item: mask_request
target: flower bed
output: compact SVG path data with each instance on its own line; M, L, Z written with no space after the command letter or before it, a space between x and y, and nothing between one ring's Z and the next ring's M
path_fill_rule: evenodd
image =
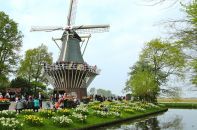
M9 108L10 103L9 99L1 98L0 101L0 111L4 110L8 110Z
M76 113L81 113L83 115L88 115L89 113L88 109L86 105L80 105L76 107L75 110Z
M1 117L0 120L0 129L3 130L21 130L23 126L23 123L20 123L17 119L13 118L9 118Z
M54 125L55 125L59 127L66 127L74 122L66 116L64 115L62 116L58 116L52 117L52 118Z
M42 109L41 111L40 109L39 115L42 117L49 118L55 115L55 112L51 111L53 110L48 110Z
M80 113L75 113L75 111L72 115L73 118L78 122L82 122L82 123L86 122L87 116Z
M16 112L15 111L3 110L1 111L0 112L0 117L11 118L12 117L16 117Z
M68 109L61 109L57 111L58 116L59 115L63 115L67 116L70 115L70 110Z
M149 113L153 113L158 111L162 109L156 105L148 103L138 103L126 102L116 101L114 102L104 102L100 103L96 102L91 102L91 103L86 105L86 104L79 105L75 108L69 109L60 109L55 111L46 109L41 109L38 113L31 110L23 110L20 114L16 115L14 111L5 111L0 112L0 117L6 117L4 116L10 117L14 117L20 121L18 122L24 122L24 126L19 130L30 130L34 129L51 130L60 130L65 128L66 126L66 129L79 129L91 126L96 126L100 124L105 124L107 123L129 118L130 117L140 116L141 117ZM1 126L0 125L0 130L1 130ZM59 128L62 127L64 128Z
M25 122L30 125L33 126L40 126L45 125L43 123L43 119L35 115L25 115L24 118Z

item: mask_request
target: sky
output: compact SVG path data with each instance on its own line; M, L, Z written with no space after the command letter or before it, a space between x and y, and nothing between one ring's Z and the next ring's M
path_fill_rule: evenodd
M133 66L138 59L139 55L143 48L145 43L155 38L165 38L167 34L166 28L160 25L161 22L170 19L176 19L181 17L184 15L180 11L179 3L172 6L168 2L161 5L153 6L146 6L148 3L143 0L78 0L76 19L75 25L85 25L106 24L110 24L110 30L109 32L93 34L90 40L83 59L90 65L97 65L97 67L101 69L101 73L95 79L89 87L89 89L93 87L111 90L113 94L122 95L122 90L125 86L125 83L128 78L129 67ZM37 47L43 43L48 46L49 51L53 53L53 58L54 62L58 59L59 51L52 39L52 37L56 38L60 38L62 34L62 31L46 32L30 32L31 26L65 26L66 24L69 5L70 0L0 0L0 11L4 11L12 19L19 24L19 29L24 35L21 53L22 55L27 50ZM196 88L187 87L183 91L189 91L190 95L186 94L186 97L196 94L197 91L190 91Z

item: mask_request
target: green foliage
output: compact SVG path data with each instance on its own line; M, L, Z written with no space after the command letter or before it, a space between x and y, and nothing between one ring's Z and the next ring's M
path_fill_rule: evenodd
M4 75L0 75L0 88L5 88L9 86L9 82L8 78Z
M147 43L146 44L140 56L140 60L131 68L131 72L129 73L130 77L126 84L126 89L131 88L131 90L135 98L139 100L152 102L156 102L156 98L159 92L160 88L161 85L167 82L167 78L171 75L182 76L182 70L184 69L185 65L185 56L180 47L175 43L170 43L162 41L159 39L154 39Z
M186 5L185 12L187 13L187 17L189 21L193 26L194 27L196 28L197 26L197 0L193 0L187 7Z
M129 81L127 81L127 86L131 88L132 94L136 100L152 102L155 102L156 97L158 94L159 90L159 86L157 81L156 81L154 72L150 66L144 63L142 65L142 62L140 62L136 64L132 69Z
M21 95L30 94L32 93L31 88L32 88L32 84L28 82L29 81L25 79L20 77L16 77L18 78L13 79L10 84L10 87L15 88L21 88Z
M197 86L197 54L196 56L197 48L197 15L197 0L193 0L190 4L186 5L183 5L184 10L187 16L185 20L187 25L187 27L176 33L179 37L178 37L180 42L184 44L183 49L189 49L187 50L194 52L191 54L192 53L187 54L189 59L190 62L191 60L191 66L194 71L192 72L194 73L191 80L193 84Z
M194 75L193 75L191 80L193 85L194 83L197 87L197 59L194 59L191 64L192 67L194 71Z
M182 75L182 71L185 66L185 55L182 51L180 47L180 46L175 43L173 43L165 42L159 39L154 39L147 43L145 48L142 52L142 55L140 56L140 60L146 62L154 68L155 75L157 76L158 72L161 71L165 73L165 77L170 76L168 75L174 74L178 76L180 76Z
M4 81L4 82L8 82L7 81L8 74L12 73L16 71L17 64L20 58L19 53L19 51L22 45L22 35L20 31L18 31L18 27L17 23L10 19L8 15L3 12L0 11L0 79ZM1 86L2 87L5 85Z
M97 94L100 95L107 97L110 97L115 95L113 94L112 94L110 90L98 89L97 90Z
M24 88L28 86L29 88L30 85L28 81L27 80L20 77L16 77L18 78L13 79L10 84L10 87L17 88Z
M21 77L28 80L29 83L33 83L32 84L35 88L35 93L37 88L38 87L42 89L44 89L47 87L42 83L47 83L47 81L45 77L43 75L42 71L43 67L43 63L51 64L52 62L52 54L48 52L48 51L46 46L42 44L42 45L37 48L31 49L26 51L24 60L21 60L20 65L20 67L17 74Z
M170 102L168 103L161 103L159 104L166 106L164 107L173 108L179 108L192 109L197 109L197 103L183 103L179 102L181 103L175 102L177 103Z
M30 82L35 81L45 81L45 79L43 79L42 73L43 63L46 63L51 64L52 62L52 55L50 52L49 54L46 46L42 44L42 45L37 48L31 49L26 51L24 61L23 59L20 63L20 67L18 73L18 75L26 79Z

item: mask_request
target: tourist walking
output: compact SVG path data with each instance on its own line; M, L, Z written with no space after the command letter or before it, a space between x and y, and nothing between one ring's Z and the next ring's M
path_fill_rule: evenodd
M23 110L24 106L24 105L20 98L18 98L18 102L17 100L15 108L17 113L19 113Z
M33 108L34 112L38 112L38 110L40 107L39 99L37 97L33 100L34 104L34 110Z

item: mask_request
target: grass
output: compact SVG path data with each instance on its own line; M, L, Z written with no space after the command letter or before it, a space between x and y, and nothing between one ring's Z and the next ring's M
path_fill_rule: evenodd
M171 102L175 103L176 102L189 103L197 103L197 98L183 98L179 99L165 98L158 98L157 101L161 103L163 103L167 102L167 103Z
M156 100L159 102L159 103L164 105L169 108L176 108L191 109L197 109L197 98L184 98L180 99L164 98L160 98Z
M164 105L169 108L176 108L189 109L197 109L197 103L193 103L189 102L188 103L182 102L175 103L171 102L162 102L164 103L159 103L163 105Z
M44 126L39 126L41 127L35 126L29 126L28 124L24 123L24 125L23 130L58 130L77 130L88 129L92 129L101 126L103 126L115 123L122 122L126 120L130 120L146 116L157 113L162 112L168 110L165 108L150 108L152 109L147 109L147 110L143 112L127 113L123 111L121 112L121 116L117 118L112 117L104 118L96 116L90 110L90 114L89 114L86 122L85 123L77 122L74 123L65 128L61 128L57 126L55 126L50 118L45 118L44 121ZM20 114L17 117L19 120L23 122L24 120L24 115ZM39 113L36 113L34 114L39 116Z

